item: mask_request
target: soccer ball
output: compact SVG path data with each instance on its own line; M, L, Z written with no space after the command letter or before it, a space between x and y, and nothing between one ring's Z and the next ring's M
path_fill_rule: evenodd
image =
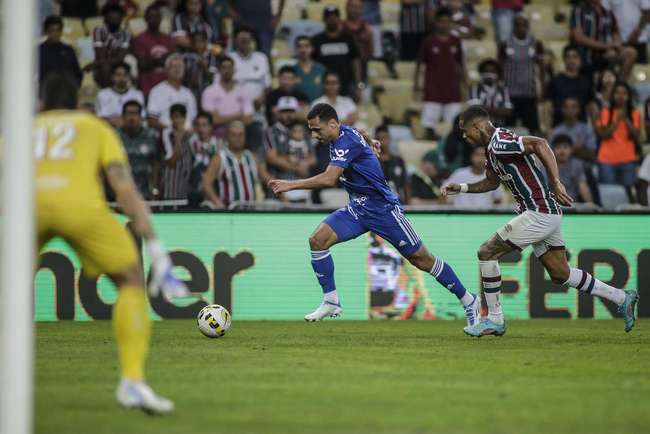
M227 309L220 305L216 304L212 304L202 308L197 317L197 324L199 329L204 336L211 338L217 338L222 336L231 328L231 316Z

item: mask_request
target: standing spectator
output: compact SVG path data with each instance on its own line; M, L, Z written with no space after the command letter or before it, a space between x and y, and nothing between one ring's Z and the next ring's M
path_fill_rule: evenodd
M488 112L494 125L498 127L506 126L512 112L513 107L508 89L501 81L501 68L498 62L493 59L485 59L478 66L478 70L481 80L470 87L468 105L482 105Z
M166 59L165 64L166 80L153 87L149 95L147 108L148 118L148 123L152 127L160 130L171 125L170 112L171 105L180 104L184 106L186 110L186 129L190 129L193 121L197 113L197 106L195 98L192 92L181 84L185 71L183 57L179 54L173 54Z
M277 14L272 13L272 0L230 0L232 14L236 28L241 27L245 27L253 30L253 35L257 40L258 49L268 57L270 57L273 40L275 35L275 31L279 25L285 4L285 0L279 0L279 5Z
M361 77L362 68L359 51L356 43L351 35L343 31L340 15L338 7L331 5L325 7L323 11L323 19L326 29L312 38L314 49L314 60L323 64L327 69L338 73L341 84L342 94L357 99L364 87Z
M202 186L202 178L211 160L221 148L219 141L213 134L213 125L211 113L202 111L198 113L194 123L194 132L190 138L189 143L192 156L192 168L190 178L190 187L189 196L190 206L194 208L198 206L203 199Z
M451 123L460 112L462 107L461 89L466 81L466 75L462 44L460 39L450 34L451 26L451 14L448 9L442 8L435 13L435 32L428 36L422 43L420 47L414 77L414 93L421 91L420 74L421 65L425 64L425 71L424 102L422 110L422 125L426 128L429 138L434 139L440 138L434 130L441 118L447 123Z
M95 58L93 66L93 73L96 84L101 88L110 86L111 72L112 65L118 62L122 62L130 47L131 36L126 30L122 29L122 23L124 16L124 11L118 4L107 3L102 10L102 15L104 18L104 24L94 29L93 34L93 44L95 51Z
M352 36L358 47L361 66L361 81L367 82L367 62L372 59L374 50L373 31L370 25L362 20L363 5L361 0L347 0L346 9L346 20L343 21L343 29Z
M375 138L381 143L381 151L379 158L385 178L391 189L399 196L401 203L405 204L409 204L409 197L407 179L407 172L404 160L399 155L394 155L391 151L391 137L387 126L381 125L375 129Z
M142 92L131 86L130 66L124 62L120 62L113 65L111 77L112 87L100 90L96 97L95 110L96 115L108 121L113 127L118 128L121 126L123 119L123 107L126 102L134 100L144 106L144 97Z
M197 33L205 33L209 43L216 43L216 34L208 22L204 7L204 0L181 0L178 4L172 27L172 35L179 50L184 52L191 50L192 46L191 35Z
M43 27L43 31L46 36L46 40L39 45L39 84L43 83L48 74L55 72L67 74L75 80L78 86L81 84L82 74L75 51L71 46L61 42L63 27L63 20L57 16L49 16L44 20Z
M207 34L204 32L198 32L190 35L191 45L191 49L183 53L185 68L184 85L190 89L194 94L197 101L201 98L202 93L213 81L215 75L218 71L218 60L213 51L208 48Z
M431 18L436 6L432 0L401 0L400 5L400 46L401 60L408 61L416 60L418 50L429 30Z
M504 80L511 97L513 108L512 114L508 122L509 125L516 125L517 120L521 120L522 124L534 135L540 136L537 91L537 84L544 84L544 69L542 64L544 52L543 45L529 33L529 21L522 15L518 15L514 18L513 31L511 37L499 45L499 60L504 69Z
M287 96L294 97L300 105L299 111L303 118L306 114L305 110L309 108L309 99L304 93L296 88L297 82L297 77L293 66L286 65L281 67L278 73L278 81L279 87L272 90L267 94L265 103L267 123L270 125L275 122L278 109L276 106L280 98Z
M627 80L636 59L636 50L631 47L624 47L618 28L617 22L612 12L603 7L600 0L583 0L572 10L571 21L571 38L573 43L580 47L582 53L584 73L590 76L609 65L620 65L620 77Z
M228 43L228 38L227 27L231 17L231 9L229 4L229 0L208 0L206 6L206 14L209 22L216 35L218 41L224 48Z
M252 101L244 90L243 86L234 80L234 62L231 57L224 56L221 60L219 66L219 79L214 81L213 84L206 88L202 95L201 104L202 108L212 115L213 124L215 129L214 132L217 137L222 138L226 137L226 129L227 125L234 121L240 121L245 125L250 125L253 121L254 109Z
M260 163L259 164L251 151L247 149L245 127L241 121L233 121L228 125L227 142L227 148L222 148L212 159L203 177L202 184L203 190L207 200L206 204L212 209L224 209L237 202L242 203L253 203L257 200L260 187L260 177L264 183L269 177L263 175L265 171Z
M516 14L522 10L524 1L522 0L492 0L492 12L491 12L497 45L509 40L513 32L513 25Z
M576 98L579 102L580 106L585 107L594 98L592 85L590 79L580 74L582 62L579 49L576 45L566 45L563 50L563 56L564 70L551 78L546 88L545 97L552 103L553 113L553 125L556 125L562 119L562 102L567 98ZM587 115L586 110L582 110L580 119L584 121Z
M435 151L424 155L421 161L419 169L411 175L410 182L410 191L411 197L410 204L414 205L439 204L441 196L440 191L441 180L440 177L440 171L438 167L437 154Z
M470 159L472 165L456 169L447 180L444 184L453 183L474 183L480 181L485 178L486 164L486 157L485 148L481 146L473 147ZM477 194L460 194L453 196L449 196L447 200L457 208L488 208L499 204L503 201L504 193L501 185L496 189L488 192Z
M551 142L558 136L563 135L570 136L572 143L572 155L587 162L594 161L596 156L597 144L596 136L591 126L580 120L581 116L581 105L577 98L567 97L561 104L562 121L555 126L550 132L549 137Z
M161 187L161 198L164 200L170 200L187 199L190 188L190 178L192 167L192 156L189 141L192 133L187 128L187 111L184 105L180 104L173 104L169 110L169 116L171 120L171 126L164 129L161 134L161 158L162 162Z
M581 161L573 157L572 153L573 147L573 142L570 136L566 135L558 135L553 138L551 143L558 167L560 179L568 194L578 202L593 204L594 201L586 180L585 169Z
M616 19L621 37L624 44L635 49L637 54L636 61L638 63L647 64L647 51L648 25L650 22L650 0L602 0L605 8L611 10Z
M362 0L363 12L361 19L369 24L373 32L373 46L374 50L373 55L374 58L383 58L382 35L382 21L380 4L380 0Z
M639 203L643 206L649 206L650 190L650 153L644 159L639 170L638 175L637 191L637 195L639 199Z
M123 106L122 122L118 132L128 157L129 163L134 181L140 192L145 199L152 199L158 196L158 190L154 187L158 185L157 177L159 166L159 151L157 134L155 130L144 126L142 117L143 105L137 100L129 100Z
M133 43L133 52L138 62L139 77L138 86L145 96L148 96L151 89L156 85L165 80L165 73L164 64L167 56L171 53L175 51L175 42L170 36L160 31L160 26L162 18L161 8L158 3L154 3L145 9L145 18L147 25L147 29L142 33L134 38Z
M296 113L299 108L298 100L291 96L284 96L279 99L277 107L277 120L272 126L268 128L265 135L266 161L270 175L276 179L286 179L290 180L308 177L311 168L315 163L315 159L309 143L306 139L304 126L302 129L303 137L292 136L292 129L296 120ZM303 190L282 195L281 199L293 202L305 202L310 195L310 191Z
M465 140L463 131L460 129L459 122L460 115L454 119L452 128L442 144L443 152L443 160L447 168L451 169L468 166L471 164L471 155L473 146Z
M294 67L298 81L297 90L306 94L310 102L312 102L323 94L323 80L326 70L325 66L318 62L313 61L312 57L314 49L311 39L306 36L299 36L295 41L297 62Z
M334 107L342 124L352 125L358 120L358 114L357 107L353 100L349 97L340 95L341 86L341 82L338 75L334 72L326 72L324 80L324 95L312 102L312 107L317 104L322 103L326 103Z
M631 89L626 82L618 82L613 86L611 101L609 106L601 110L600 117L596 124L596 132L602 141L597 156L600 167L600 182L607 184L619 184L626 187L631 199L631 192L630 188L636 181L636 161L641 152L638 152L640 138L641 120L640 114L634 107Z

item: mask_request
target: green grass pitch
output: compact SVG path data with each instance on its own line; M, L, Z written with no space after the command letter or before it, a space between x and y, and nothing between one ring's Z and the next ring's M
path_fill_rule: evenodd
M176 413L163 417L149 417L140 412L119 409L113 396L119 372L109 321L38 323L35 386L35 431L40 434L142 434L191 433L266 434L487 433L587 433L650 433L650 321L640 321L632 333L624 334L622 321L585 321L547 320L511 321L505 337L473 339L463 336L461 322L349 322L334 319L320 323L284 322L235 322L227 337L209 340L198 333L194 321L155 322L147 376L156 391L176 401Z

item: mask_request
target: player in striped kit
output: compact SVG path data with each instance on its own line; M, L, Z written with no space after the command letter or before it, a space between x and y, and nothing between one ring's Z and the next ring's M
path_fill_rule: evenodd
M460 126L465 139L475 146L487 146L487 163L486 178L473 184L449 184L442 187L443 196L460 193L480 193L496 189L502 181L510 189L518 204L518 216L501 228L487 241L482 244L478 252L481 276L488 308L488 316L475 325L464 327L468 335L478 337L485 335L504 335L506 328L500 301L501 277L498 259L513 250L521 250L532 244L535 253L555 283L569 285L594 296L598 296L616 303L624 319L626 333L632 329L635 323L634 310L639 297L636 291L618 289L608 285L582 270L570 267L567 260L561 229L561 205L570 207L573 200L567 193L560 180L557 164L553 153L546 140L531 136L521 137L506 129L493 127L487 112L482 106L471 106L461 115ZM536 157L542 162L548 175L549 183L536 163Z

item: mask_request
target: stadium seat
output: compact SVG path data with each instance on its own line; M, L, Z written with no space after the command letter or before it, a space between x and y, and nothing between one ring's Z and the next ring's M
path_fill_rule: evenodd
M436 141L418 140L403 140L399 142L399 154L407 165L417 166L426 152L437 149L438 145Z
M609 210L613 210L620 206L629 204L629 200L626 191L625 187L617 184L600 184L598 185L600 197L603 208Z
M275 58L288 58L292 56L293 50L289 48L286 40L277 38L273 41L272 50L272 57L275 62Z
M472 61L479 62L486 58L495 58L497 53L497 49L494 41L480 40L466 40L462 42L465 53L466 61Z
M86 35L86 31L81 20L76 18L68 18L66 17L62 19L64 23L63 28L63 38L69 41L72 41L78 38L82 37Z
M134 36L136 36L143 32L147 29L147 25L145 20L143 19L145 18L132 18L134 19L130 19L127 23L127 28L131 33Z
M90 17L85 20L85 26L89 33L92 35L94 29L103 25L104 21L103 17Z
M320 192L320 197L323 205L329 206L333 208L339 208L344 207L348 204L349 200L348 193L344 189L338 188L330 188L324 189Z
M380 1L380 11L382 19L382 23L388 25L392 23L399 23L400 7L399 2L384 1Z
M412 80L398 80L386 79L381 82L380 86L384 89L384 92L380 93L378 97L378 102L383 114L393 120L399 122L403 121L404 115L410 104L413 98L412 91Z
M385 79L389 78L389 72L384 62L372 60L368 62L368 78L371 84L379 84Z
M406 80L412 80L414 75L416 64L415 62L400 61L396 63L395 67L399 78Z
M377 106L369 102L365 102L358 105L358 109L359 117L355 125L357 127L365 130L371 133L373 133L376 127L382 124L383 119L381 112Z

